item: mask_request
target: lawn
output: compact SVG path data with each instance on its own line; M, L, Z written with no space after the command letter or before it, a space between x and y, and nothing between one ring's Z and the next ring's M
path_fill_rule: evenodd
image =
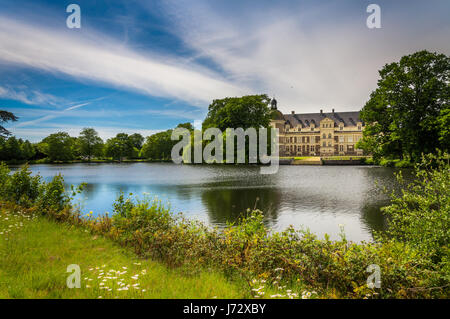
M21 213L14 213L3 210L0 214L0 298L171 298L246 298L246 290L213 271L201 271L194 275L187 275L180 269L170 269L158 262L140 259L130 251L101 236L94 235L82 228L54 222L40 216L31 217ZM67 267L72 264L80 265L81 272L81 288L68 288L66 282L68 276Z

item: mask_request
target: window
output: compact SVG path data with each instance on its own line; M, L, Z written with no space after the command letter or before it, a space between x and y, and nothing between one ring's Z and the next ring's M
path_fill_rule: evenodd
M314 152L315 148L313 144L311 147L311 152Z
M332 137L331 133L329 133L328 136L329 139L333 138Z
M344 151L344 147L345 146L341 145L340 144L339 149L342 153Z
M339 136L339 142L343 143L345 140L344 136Z
M343 126L341 124L340 128L341 132L343 130Z
M326 134L324 132L323 137L323 139L326 139Z
M330 147L332 146L330 141L328 144L329 148Z
M349 136L348 138L348 142L352 143L353 141L353 136Z
M358 130L360 131L361 130L361 126L358 126Z
M323 147L326 147L326 142L323 142Z
M311 131L314 131L314 127L311 127Z

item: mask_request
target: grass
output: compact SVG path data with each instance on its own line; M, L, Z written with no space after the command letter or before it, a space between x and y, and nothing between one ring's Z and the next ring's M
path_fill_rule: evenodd
M0 213L0 298L153 298L247 298L246 291L236 283L231 282L219 273L204 270L194 275L187 275L180 269L170 269L156 261L140 259L130 251L101 236L95 236L83 228L55 222L40 216L31 217L22 213L14 213L3 210ZM67 265L78 264L81 270L81 288L68 288L66 283L67 277L72 274L67 272Z

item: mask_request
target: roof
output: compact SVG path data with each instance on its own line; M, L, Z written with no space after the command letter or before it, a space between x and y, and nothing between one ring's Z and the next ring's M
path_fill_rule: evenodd
M362 122L359 111L352 111L350 112L340 112L318 113L292 114L283 114L283 116L287 125L288 123L291 127L295 127L300 124L303 127L309 127L312 123L317 127L323 119L328 118L334 121L336 127L342 122L346 126L356 126L358 122Z

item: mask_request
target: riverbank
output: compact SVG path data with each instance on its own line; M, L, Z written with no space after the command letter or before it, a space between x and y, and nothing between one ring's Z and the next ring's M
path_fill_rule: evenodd
M393 198L392 204L383 209L391 218L388 236L380 235L375 243L355 243L347 240L343 229L339 240L321 239L307 230L296 230L291 227L281 232L273 232L263 224L264 213L256 209L244 212L236 223L229 225L223 229L211 228L201 222L173 214L159 199L128 197L121 194L113 204L114 210L112 216L93 217L91 212L83 217L71 203L71 196L64 191L64 179L56 175L51 182L41 182L39 176L30 176L27 166L11 175L5 164L0 166L0 197L13 205L6 211L23 211L27 207L26 212L38 215L64 227L83 229L94 236L101 236L133 251L142 258L160 262L170 269L176 269L194 276L205 270L216 272L247 290L246 294L256 298L270 297L275 298L299 298L303 293L308 299L311 295L332 298L449 298L448 269L449 259L448 240L450 201L448 201L450 182L448 164L439 161L430 167L424 160L424 167L416 172L418 179L415 184L404 189L401 196ZM382 284L368 285L371 271L380 273ZM21 222L15 222L7 228L22 227ZM13 268L14 260L5 265ZM19 256L30 257L22 252ZM107 281L105 277L100 284Z
M211 271L202 271L194 275L186 275L182 269L170 269L161 263L147 259L138 258L133 252L102 236L92 234L88 229L54 222L36 213L31 213L26 210L16 211L2 207L0 213L0 298L198 298L202 299L217 298L248 298L248 292L236 283L232 283L219 273ZM65 272L70 264L79 264L81 272L81 289L69 289L66 284L66 280L70 273Z

